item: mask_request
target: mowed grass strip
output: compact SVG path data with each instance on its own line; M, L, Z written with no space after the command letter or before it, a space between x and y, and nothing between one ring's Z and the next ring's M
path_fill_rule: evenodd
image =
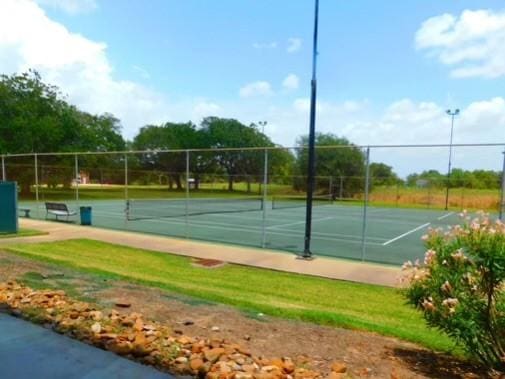
M9 238L14 238L25 237L43 235L47 234L48 233L32 229L21 229L16 233L0 233L0 239Z
M237 307L242 310L260 312L278 317L308 321L320 324L372 331L418 343L435 350L450 351L454 349L453 343L439 332L427 328L419 314L407 306L399 291L391 288L347 282L229 264L219 268L209 269L194 267L189 258L83 239L55 242L9 245L7 251L34 259L100 275L125 280Z

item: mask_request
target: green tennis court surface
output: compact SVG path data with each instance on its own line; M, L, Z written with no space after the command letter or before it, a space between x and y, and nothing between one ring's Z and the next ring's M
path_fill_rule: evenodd
M139 201L138 209L131 205L130 217L126 218L127 203L123 200L106 200L82 201L78 204L74 201L66 202L71 210L80 206L91 206L93 210L93 225L99 227L225 243L282 250L298 254L303 251L305 220L305 208L300 204L286 203L286 206L276 205L269 200L264 203L259 198L237 199L214 199L194 198L187 203L182 199L165 201L157 199ZM327 202L318 204L313 210L312 252L317 255L370 261L391 264L401 264L407 260L421 259L424 253L421 237L429 227L441 227L458 222L457 213L438 210L432 210L374 207L368 207L365 237L363 241L363 207ZM43 219L46 215L44 205L41 201L37 210L36 202L22 203L22 206L31 208L33 217ZM78 216L71 219L78 223Z

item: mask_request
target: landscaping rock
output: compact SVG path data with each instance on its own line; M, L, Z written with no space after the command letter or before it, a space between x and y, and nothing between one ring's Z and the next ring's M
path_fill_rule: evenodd
M331 370L336 373L344 373L347 371L347 367L345 363L339 362L334 362L331 366Z
M192 375L209 379L317 379L321 377L319 373L299 367L289 357L270 359L262 357L254 357L248 349L242 346L220 338L204 339L194 338L183 334L182 330L174 330L163 324L144 319L140 313L120 314L115 308L107 312L96 309L90 304L69 299L63 291L33 290L14 282L0 283L0 306L14 314L31 318L47 327L126 357L181 375ZM333 371L329 379L338 379L339 372L345 372L346 368L344 364L336 365L332 366ZM128 308L129 304L120 302L114 305L123 308ZM210 329L215 332L221 331L219 327L215 326ZM192 325L194 321L186 320L184 325ZM251 337L243 336L247 341Z

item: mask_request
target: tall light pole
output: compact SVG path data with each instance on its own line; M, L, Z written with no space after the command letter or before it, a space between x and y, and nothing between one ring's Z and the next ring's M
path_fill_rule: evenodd
M317 85L316 74L317 54L318 24L319 4L319 0L315 0L314 26L313 41L312 71L311 90L310 118L309 133L308 165L307 186L306 215L304 246L304 250L301 257L305 259L312 259L312 253L310 249L311 239L312 213L312 200L314 188L315 166L315 133L316 111Z
M456 116L460 113L459 109L452 110L448 109L446 112L450 117L451 115L451 128L450 137L449 150L448 169L447 176L446 191L445 206L445 210L448 210L449 193L450 179L451 172L452 158L452 150L453 136L454 122L455 116Z
M265 126L266 126L268 122L266 121L259 121L258 123L262 128L262 133L264 136L264 132Z

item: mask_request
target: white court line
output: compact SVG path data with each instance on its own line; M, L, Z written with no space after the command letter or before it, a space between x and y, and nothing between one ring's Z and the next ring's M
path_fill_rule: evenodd
M382 244L384 246L389 245L389 244L398 240L408 235L417 231L430 225L432 223L428 222L413 229L390 240Z
M275 225L267 227L267 229L271 230L272 229L285 228L291 226L299 225L301 224L305 224L306 221L304 220L302 221L294 222L292 223ZM330 220L334 217L324 217L326 218L313 219L312 222L317 222Z
M239 227L243 227L255 232L262 232L262 226L250 225L240 225L211 221L203 221L194 219L189 222L189 225L203 226L212 225L216 225L226 227L231 227L235 228ZM357 240L361 241L361 235L334 233L328 233L312 231L312 234L316 237L337 237L357 239ZM112 218L124 218L124 214L104 211L96 211L96 213ZM181 221L180 218L174 218L172 219L163 218L159 219L162 222L167 222L175 224L185 225L185 221ZM379 243L387 240L386 238L380 237L368 236L367 239L376 241L375 244L380 245L383 243ZM298 235L299 231L287 229L274 229L280 232L285 232ZM284 227L284 225L274 225L266 228L268 230L272 230L269 228L278 227ZM154 220L144 219L136 221L152 221ZM272 235L276 233L268 232ZM306 223L304 221L299 223Z
M211 229L234 231L246 232L260 234L262 233L261 229L249 228L250 227L242 228L238 228L230 224L214 223L211 225L205 223L192 221L189 225L193 224L199 227ZM317 237L316 240L323 240L335 242L346 242L358 244L362 243L361 239L357 240L347 238L357 238L353 235L339 235L346 238L333 238ZM181 226L185 226L185 221L161 219L154 220L146 219L137 222L163 223L168 224L173 224ZM294 231L285 230L287 231L270 231L267 233L286 237L300 237L300 234ZM109 212L100 211L96 213L122 216L121 214ZM375 245L379 246L383 244L380 243L367 241L366 245ZM126 229L126 231L143 232L142 230L138 230ZM227 225L225 226L219 226L214 224Z
M322 207L314 208L314 213L320 213L321 215L325 215L332 214L331 218L335 220L350 220L362 222L361 221L363 218L363 214L354 213L338 214L333 210L330 212L324 212L318 211ZM400 223L403 225L407 224L414 225L418 225L418 220L417 222L411 221L405 221L405 219L401 217L394 218L390 217L389 219L381 218L379 223L383 223L396 224ZM297 210L300 208L288 208L284 209L277 209L273 211L284 211L292 215L298 215L301 213ZM369 219L369 221L379 221L376 219Z
M437 218L437 220L442 220L454 214L454 212L450 212L446 214Z

